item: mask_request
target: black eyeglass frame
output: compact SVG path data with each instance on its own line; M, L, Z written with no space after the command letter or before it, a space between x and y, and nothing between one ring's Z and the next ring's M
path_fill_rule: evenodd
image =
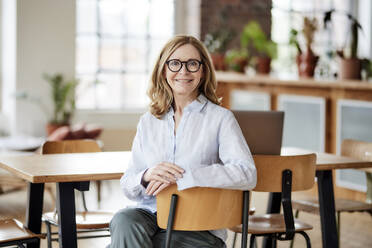
M196 59L190 59L186 61L182 61L178 59L172 59L167 61L166 62L167 66L170 71L174 72L178 72L182 69L183 65L184 64L185 64L186 70L191 73L194 73L199 71L201 66L201 65L205 64L203 62ZM172 70L169 65L170 61L171 62L173 61L177 61L181 63L181 67L177 70ZM192 61L195 62L199 63L198 64L198 69L194 71L190 71L188 67L188 63Z

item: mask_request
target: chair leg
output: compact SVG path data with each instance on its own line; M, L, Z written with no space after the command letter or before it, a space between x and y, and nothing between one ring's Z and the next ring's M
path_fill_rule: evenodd
M307 246L307 248L311 248L311 244L309 236L305 233L307 232L301 231L299 232L297 233L299 233L305 238Z
M290 248L293 248L294 244L294 242L295 234L293 238L290 242ZM299 210L297 209L295 213L295 218L298 218L299 214Z
M97 200L98 206L100 209L101 197L101 191L102 181L96 181L97 191Z
M256 235L252 234L250 240L250 246L248 247L253 248L254 248L256 243L255 241Z
M273 234L271 238L272 244L272 248L277 248L277 239L275 234L274 235Z
M178 198L179 197L175 194L173 194L171 200L170 208L169 213L167 226L166 235L166 241L165 248L170 248L171 238L172 231L173 227L174 220L176 207Z
M236 241L237 237L237 233L235 232L234 231L233 242L231 248L235 248Z
M45 221L47 234L47 246L48 248L52 248L52 240L51 242L52 237L51 224L47 221Z
M340 223L341 225L340 221L340 217L341 213L340 211L337 211L337 224L336 222L337 226L336 226L337 228L338 242L340 245Z

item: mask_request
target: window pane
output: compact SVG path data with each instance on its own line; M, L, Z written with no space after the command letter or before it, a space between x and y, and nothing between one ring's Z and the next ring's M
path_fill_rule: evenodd
M152 72L152 70L156 61L156 60L159 55L161 50L168 39L153 39L152 41L151 39L150 48L151 48L149 54L148 65L149 71Z
M290 9L291 4L290 4L292 0L273 0L272 3L273 8L284 9L282 10Z
M97 26L97 14L96 16L97 1L87 0L79 0L81 1L77 1L76 9L77 13L77 32L80 33L92 33L96 32Z
M125 61L124 59L125 67L124 65L125 71L132 72L144 72L146 69L146 55L148 47L146 40L141 39L141 40L132 39L127 41L124 54Z
M126 12L126 21L129 35L132 36L139 37L137 36L142 37L144 38L148 30L148 25L149 19L148 15L149 9L148 0L135 0L135 4L131 4L129 9Z
M98 68L97 65L97 56L98 41L96 36L81 36L77 38L76 49L77 49L76 54L76 66L77 74L88 73L95 73Z
M123 92L122 75L120 74L115 74L111 73L109 74L102 74L98 75L98 79L99 83L96 86L96 93L97 109L110 109L117 108L122 106L122 96Z
M312 1L295 0L293 0L292 3L292 9L296 11L301 11L306 12L306 11L308 12L313 10L314 5Z
M173 3L172 5L173 0L153 0L152 2L151 0L150 15L150 19L151 21L149 23L150 35L155 37L168 36L172 35L174 27L173 25L174 21L173 22L174 14L174 10ZM166 25L163 24L168 24Z
M146 92L153 65L162 47L174 32L174 0L78 0L78 5L85 10L77 11L78 15L84 12L94 16L94 32L90 34L82 32L81 28L77 28L77 74L81 81L78 87L79 96L77 100L77 107L89 109L112 109L135 108L144 108L148 101ZM86 1L92 5L87 6ZM76 18L84 18L79 16Z
M125 9L128 8L125 1L119 0L106 0L99 2L100 20L100 31L104 34L108 34L118 36L122 35L126 33L125 17Z
M291 27L290 17L290 13L279 9L273 9L272 12L272 29L271 36L273 41L280 43L288 43L289 41L289 35Z
M95 83L94 85L95 80L94 75L90 74L86 75L82 74L84 75L78 75L79 81L79 83L76 90L76 107L79 109L89 109L96 108L96 106L94 106L95 102Z
M124 77L123 94L124 92L122 99L123 99L123 103L126 107L131 108L142 108L147 105L149 101L148 98L145 93L147 89L149 80L149 75L145 74L126 74Z
M122 40L118 39L112 39L104 38L101 40L100 61L100 65L103 70L113 70L117 71L122 69L123 63L122 56Z

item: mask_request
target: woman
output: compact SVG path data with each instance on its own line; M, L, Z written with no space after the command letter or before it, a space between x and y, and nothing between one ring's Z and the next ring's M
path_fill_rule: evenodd
M111 238L111 247L120 248L127 247L131 248L162 247L165 239L165 231L158 227L156 221L156 200L155 195L171 184L176 183L179 190L197 186L225 188L247 190L252 189L256 183L256 171L252 157L238 124L231 111L221 107L215 92L217 85L209 54L203 44L195 38L190 36L176 36L168 42L162 50L155 65L148 94L151 100L150 110L141 117L137 129L137 133L133 143L131 161L127 171L121 179L121 185L126 196L130 199L138 202L137 208L127 208L120 211L114 216L110 224ZM172 242L172 247L225 247L226 230L192 232L174 231Z

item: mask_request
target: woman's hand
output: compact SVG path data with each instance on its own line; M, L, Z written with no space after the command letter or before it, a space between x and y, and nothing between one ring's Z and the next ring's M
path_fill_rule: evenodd
M155 196L156 195L164 189L170 185L172 184L168 183L165 183L153 180L148 184L148 185L145 192L147 195L151 195Z
M184 170L180 167L174 164L165 162L162 162L146 171L143 176L143 181L147 183L151 181L156 181L162 183L168 184L175 183L178 178L182 178L182 174L184 173Z

